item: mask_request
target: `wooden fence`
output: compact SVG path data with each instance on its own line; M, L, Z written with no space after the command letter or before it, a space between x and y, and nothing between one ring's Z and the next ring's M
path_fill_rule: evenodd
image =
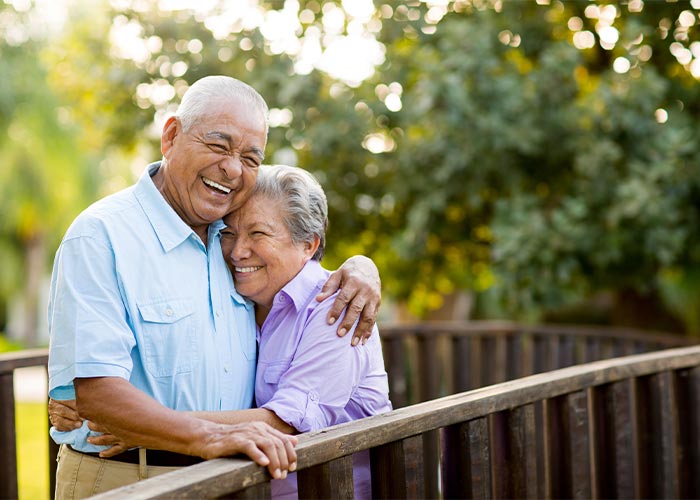
M373 498L651 498L694 498L700 496L700 345L611 359L565 368L401 408L393 412L303 435L298 446L298 478L300 498L352 498L353 486L350 453L370 449ZM243 459L215 459L96 496L100 499L193 498L264 498L269 496L270 480L265 469ZM424 437L436 431L440 436L440 488L438 493L427 492L424 472Z
M654 351L660 349L688 344L692 341L684 337L622 329L564 326L522 326L508 322L482 322L454 323L441 322L410 325L382 326L381 333L386 366L389 374L390 394L395 409L472 389L572 365L629 354ZM14 413L13 373L16 368L47 365L47 350L0 354L0 478L0 499L17 497L17 473ZM426 497L437 496L441 488L438 482L440 433L434 429L420 432L421 472L422 489ZM49 465L51 492L54 485L56 447L49 438ZM232 460L225 460L225 469L229 468ZM257 475L264 478L264 473L257 471ZM537 419L542 420L541 409Z

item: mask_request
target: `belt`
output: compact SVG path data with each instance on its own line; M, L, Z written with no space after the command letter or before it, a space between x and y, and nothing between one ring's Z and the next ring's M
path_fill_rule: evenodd
M202 458L168 451L148 449L146 455L146 463L150 466L165 466L172 467L193 465L205 461ZM87 452L82 452L71 447L72 450L82 454L106 460L139 465L139 448L131 449L111 457L100 457L99 453Z

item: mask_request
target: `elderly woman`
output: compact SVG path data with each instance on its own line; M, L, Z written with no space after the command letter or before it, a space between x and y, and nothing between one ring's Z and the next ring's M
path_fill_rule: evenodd
M243 207L223 220L227 227L221 231L221 247L234 279L236 290L254 304L259 346L255 388L256 409L193 413L198 417L215 422L233 424L254 420L263 421L286 433L306 432L392 410L379 336L376 330L365 344L354 347L336 334L325 319L336 295L319 303L315 298L331 273L319 265L324 253L327 222L327 202L322 188L312 176L302 169L286 166L261 166L253 194ZM371 498L369 454L365 452L353 455L355 498ZM274 498L296 497L297 487L295 473L285 479L272 481L272 494ZM107 434L88 438L92 444L116 446L110 453L127 449L130 445Z
M325 233L327 225L327 202L322 188L310 174L302 169L285 166L262 166L254 192L242 209L223 220L228 225L222 232L222 250L233 275L237 291L255 304L255 317L258 328L259 356L256 375L255 394L258 412L268 412L265 420L279 429L289 432L307 432L391 410L379 336L376 330L366 344L355 348L335 335L325 319L333 297L319 303L314 299L330 273L320 265L325 249ZM369 458L367 453L355 456L355 497L370 497ZM296 478L290 477L283 481L274 481L272 487L273 497L296 493Z

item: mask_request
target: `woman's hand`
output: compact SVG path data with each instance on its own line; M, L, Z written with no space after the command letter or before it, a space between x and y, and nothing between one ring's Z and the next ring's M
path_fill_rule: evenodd
M329 324L334 324L345 309L345 315L337 330L338 336L342 337L351 329L359 316L359 320L351 342L353 346L357 345L361 339L363 345L371 335L376 322L378 311L381 301L381 282L377 267L371 259L363 256L354 256L347 260L338 270L331 274L321 291L315 299L320 302L340 290L338 295L333 304L327 318Z
M52 426L56 428L59 431L71 431L81 427L84 420L80 417L75 400L59 400L49 399L48 406L49 419Z

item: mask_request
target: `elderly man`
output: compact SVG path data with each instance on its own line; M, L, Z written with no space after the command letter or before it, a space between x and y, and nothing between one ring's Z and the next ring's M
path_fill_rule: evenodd
M81 498L195 462L192 457L213 458L242 452L269 469L273 477L281 478L296 467L295 440L262 423L222 424L207 421L178 410L209 411L244 409L252 404L256 356L255 323L252 309L236 291L222 256L220 242L221 218L242 206L253 188L267 139L266 103L253 88L233 78L217 76L200 79L187 91L177 112L164 125L161 140L162 162L150 165L135 185L95 203L80 215L69 228L56 255L49 303L50 353L50 397L59 400L76 399L80 415L109 432L141 447L112 457L100 456L88 441L90 430L86 423L68 434L53 434L61 441L56 498ZM372 261L362 258L347 264L329 280L318 300L330 296L342 283L342 291L327 320L332 323L350 302L337 334L347 332L362 312L354 343L373 327L379 300L379 279Z

